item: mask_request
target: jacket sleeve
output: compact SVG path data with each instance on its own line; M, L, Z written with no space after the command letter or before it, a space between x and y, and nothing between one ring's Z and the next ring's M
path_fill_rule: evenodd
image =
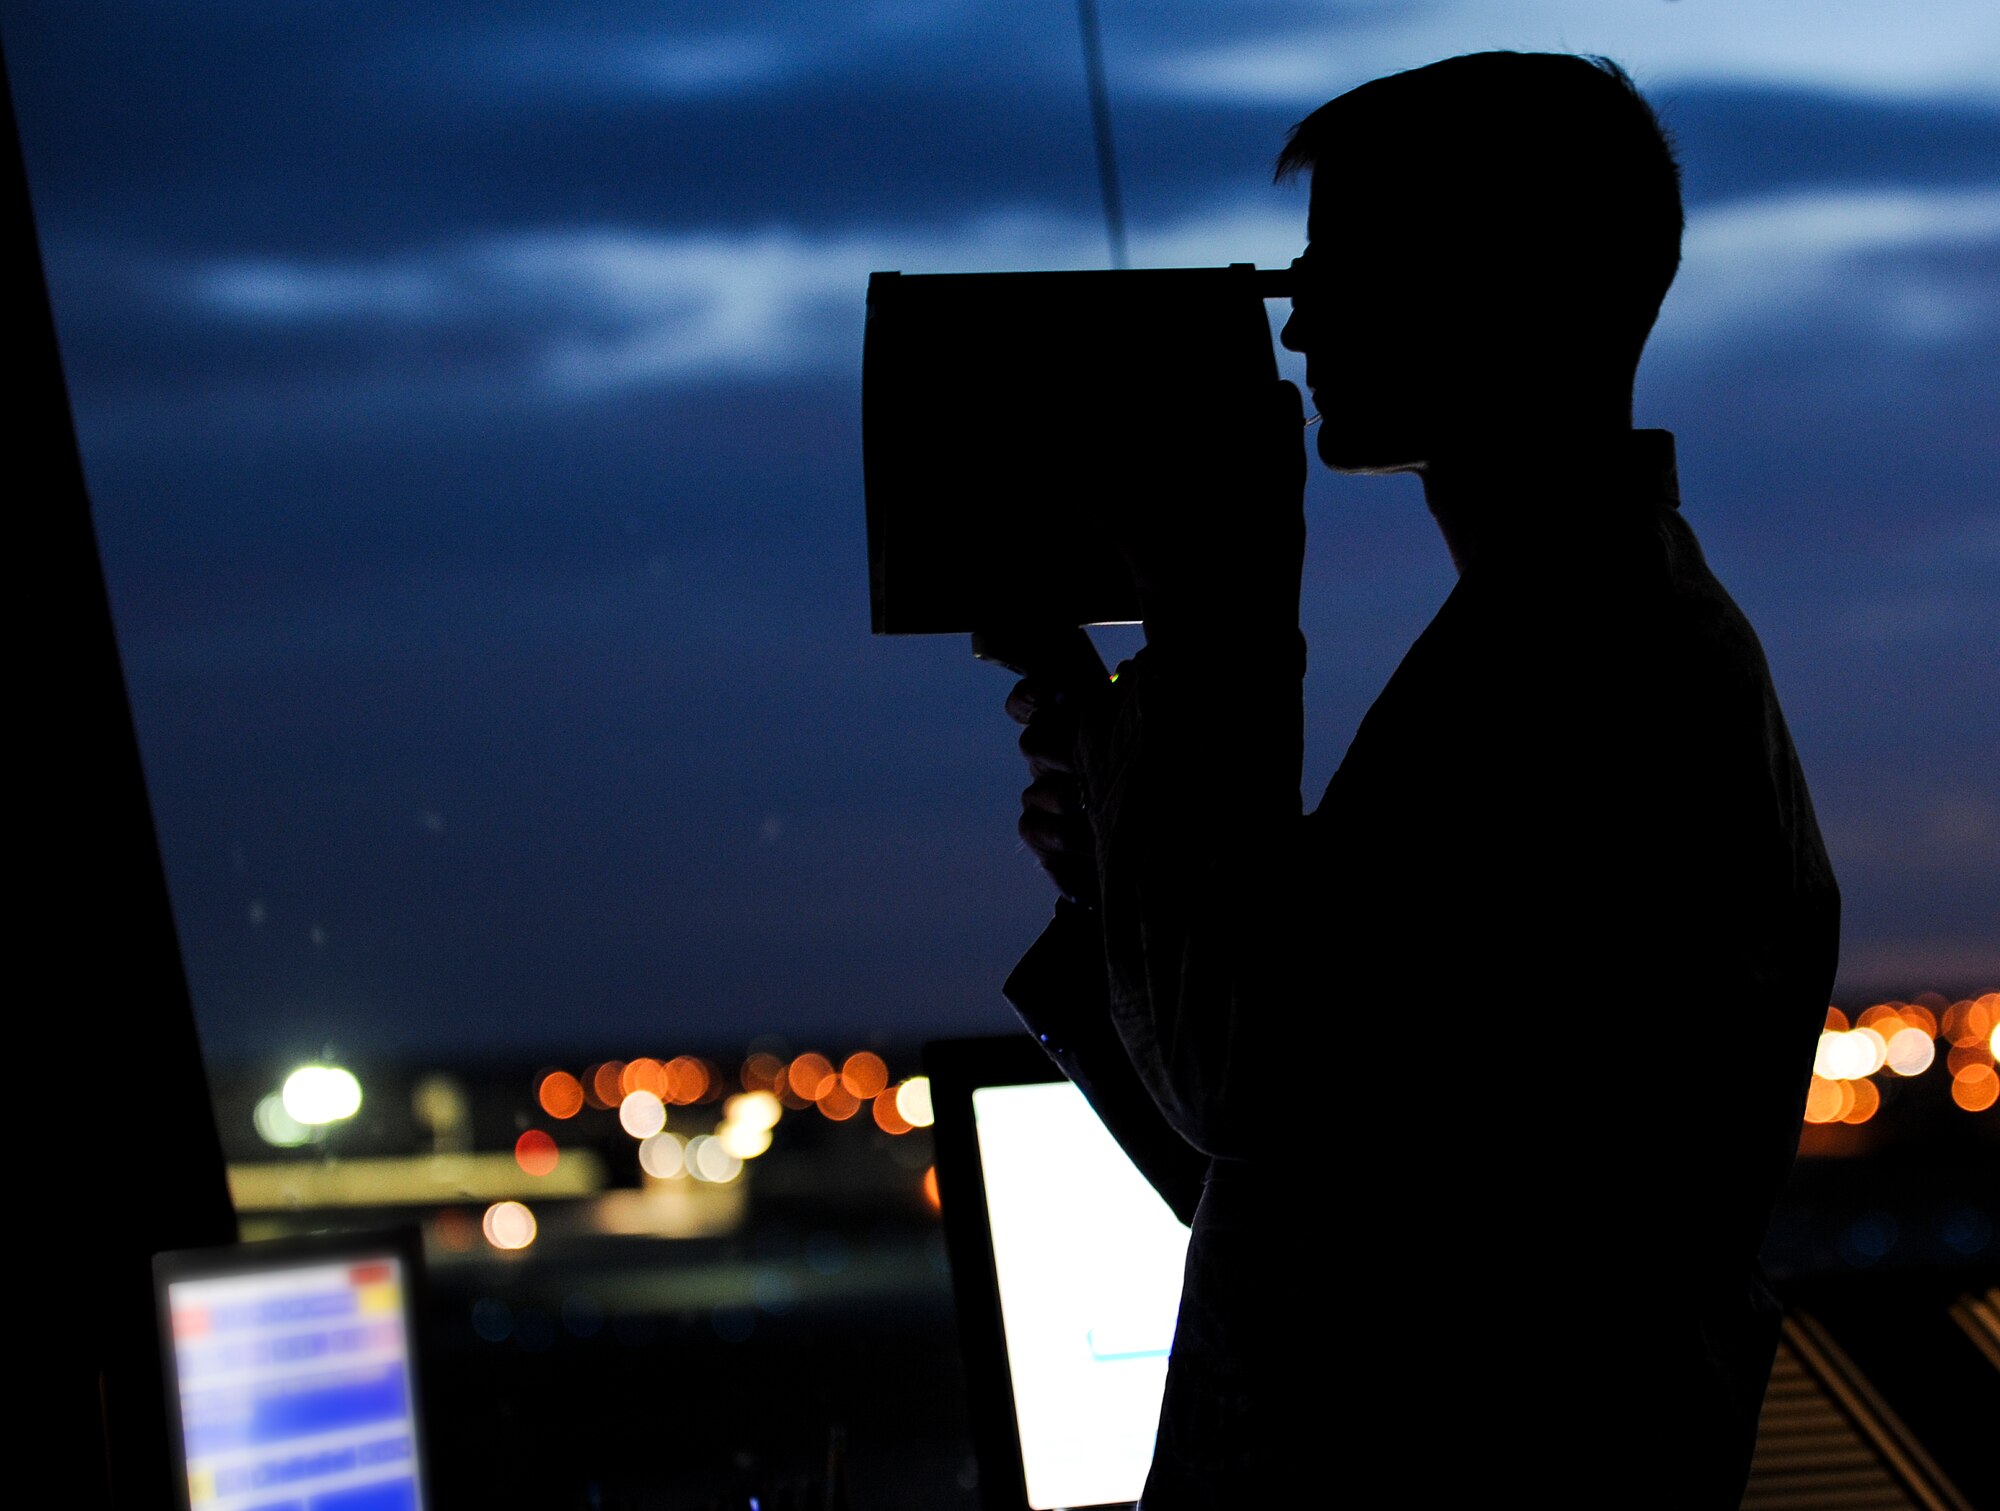
M1191 1224L1209 1161L1167 1122L1133 1065L1109 1017L1103 935L1094 912L1061 899L1054 919L1012 972L1002 990L1026 1026L1069 1080L1076 1084L1128 1156L1182 1222Z
M1155 636L1149 624L1149 640L1086 720L1078 751L1085 798L1096 836L1110 1019L1142 1084L1168 1123L1204 1155L1227 1158L1264 1157L1286 1132L1272 1122L1282 1112L1258 1091L1298 1012L1300 929L1316 872L1301 864L1304 643L1296 628L1211 636L1198 643Z

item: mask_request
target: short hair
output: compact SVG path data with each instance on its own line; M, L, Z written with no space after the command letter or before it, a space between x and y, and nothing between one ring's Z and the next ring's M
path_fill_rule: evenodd
M1544 275L1562 297L1593 304L1634 363L1678 268L1684 222L1680 171L1672 141L1624 69L1605 57L1547 53L1488 52L1464 55L1370 81L1326 103L1292 128L1275 166L1280 182L1306 169L1337 169L1342 196L1409 204L1428 229L1480 229L1483 254L1501 277L1533 281Z

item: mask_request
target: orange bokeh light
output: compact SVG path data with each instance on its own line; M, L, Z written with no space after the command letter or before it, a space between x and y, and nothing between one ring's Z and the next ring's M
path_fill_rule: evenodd
M877 1094L872 1100L873 1116L877 1125L890 1135L901 1135L910 1132L913 1126L897 1109L895 1089L889 1088Z
M1841 1116L1840 1121L1847 1124L1858 1125L1866 1122L1874 1116L1881 1106L1880 1092L1873 1082L1866 1079L1844 1084L1850 1095L1851 1103Z
M599 1064L590 1075L586 1085L591 1105L607 1109L619 1105L625 1095L622 1085L623 1061L611 1060Z
M1837 1007L1830 1005L1827 1009L1823 1030L1835 1032L1845 1032L1851 1027L1846 1015Z
M1905 1024L1919 1029L1934 1040L1939 1034L1939 1023L1936 1014L1927 1006L1918 1003L1902 1004L1900 1015Z
M922 1182L923 1193L927 1202L933 1210L941 1209L941 1203L935 1166L926 1167Z
M1972 1041L1953 1045L1946 1055L1947 1068L1954 1076L1967 1069L1982 1066L1989 1066L1993 1063L1992 1050L1984 1041Z
M516 1143L514 1153L517 1164L527 1174L534 1177L546 1176L555 1170L560 1160L560 1151L553 1138L543 1130L529 1129L521 1134Z
M1824 1124L1839 1121L1853 1105L1851 1083L1814 1075L1811 1082L1805 1109L1805 1122L1813 1124Z
M816 1052L807 1052L798 1056L792 1061L787 1074L788 1083L796 1095L809 1101L816 1101L824 1095L829 1086L838 1082L833 1066L827 1057Z
M777 1091L786 1071L785 1062L770 1053L758 1052L747 1056L740 1069L739 1078L744 1091L766 1090Z
M860 1109L862 1101L849 1090L842 1079L837 1077L832 1079L816 1102L820 1112L831 1120L844 1121L853 1117Z
M1900 1009L1902 1004L1894 1002L1884 1002L1872 1005L1861 1012L1855 1020L1855 1027L1874 1027L1885 1034L1894 1031L1882 1027L1886 1019L1900 1021Z
M1954 1102L1962 1109L1974 1112L1986 1111L2000 1101L2000 1076L1991 1065L1973 1065L1955 1073L1950 1091Z
M687 1105L701 1101L708 1093L713 1079L706 1063L695 1057L684 1055L673 1058L665 1067L665 1100L678 1105Z
M666 1079L661 1063L655 1058L643 1056L629 1062L624 1066L619 1078L621 1098L636 1091L647 1091L665 1101Z
M440 1246L449 1251L463 1253L473 1249L481 1236L479 1226L463 1209L447 1208L438 1212L432 1223L432 1234Z
M888 1085L889 1077L886 1065L880 1056L868 1051L860 1051L849 1056L841 1067L840 1076L842 1084L854 1097L863 1100L872 1099Z
M581 1111L585 1103L584 1089L577 1077L565 1071L558 1070L544 1076L537 1090L538 1103L546 1114L559 1120L574 1117Z

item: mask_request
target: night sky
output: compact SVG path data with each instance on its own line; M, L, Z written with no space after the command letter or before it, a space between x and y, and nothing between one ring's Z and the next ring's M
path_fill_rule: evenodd
M1051 894L1012 829L1024 774L1001 706L1010 680L955 639L869 636L859 446L860 334L868 273L1105 266L1107 255L1073 5L766 3L0 0L4 34L99 530L202 1034L213 1059L672 1052L775 1034L834 1047L1012 1027L997 984L1045 918ZM1135 265L1285 264L1302 249L1304 189L1269 182L1287 126L1366 77L1489 46L1607 53L1627 65L1680 144L1690 217L1685 263L1641 373L1637 421L1678 433L1686 515L1764 639L1846 897L1841 997L2000 986L2000 9L1987 0L1791 5L1768 0L1385 0L1340 4L1100 1ZM1309 493L1307 802L1315 801L1368 702L1451 586L1451 567L1411 478L1341 480L1316 469ZM965 466L988 439L967 415Z

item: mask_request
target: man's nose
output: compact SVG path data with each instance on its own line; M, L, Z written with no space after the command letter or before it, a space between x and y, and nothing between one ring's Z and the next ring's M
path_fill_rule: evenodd
M1304 343L1305 335L1301 316L1295 307L1282 328L1279 335L1280 343L1288 350L1303 354L1306 350Z

